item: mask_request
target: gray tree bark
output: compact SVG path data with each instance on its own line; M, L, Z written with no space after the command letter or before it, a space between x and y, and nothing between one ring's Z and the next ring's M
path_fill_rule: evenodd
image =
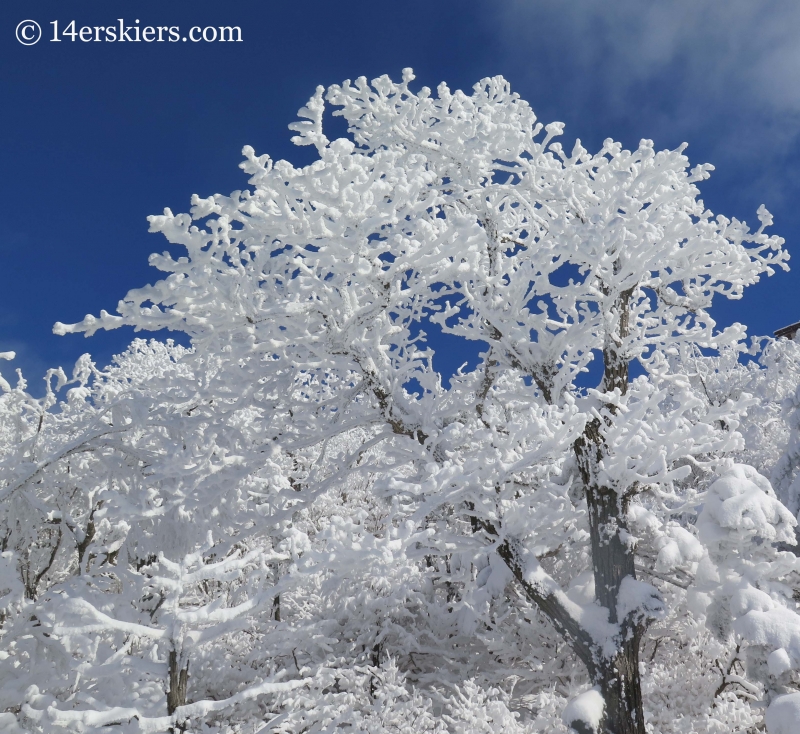
M167 706L168 716L174 714L177 708L186 704L187 700L188 672L188 661L182 661L181 657L175 649L170 651L168 659L169 681L169 688L167 692ZM178 724L171 729L172 734L179 734L185 730L184 724Z

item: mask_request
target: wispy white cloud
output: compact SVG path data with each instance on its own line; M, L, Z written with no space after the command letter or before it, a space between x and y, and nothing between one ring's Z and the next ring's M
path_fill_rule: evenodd
M712 137L728 156L744 158L780 154L783 147L795 144L800 125L800 3L793 0L510 0L492 5L488 20L505 40L502 66L512 77L543 91L553 85L559 108L608 128L636 116L650 131L646 136L666 138L665 143L698 135Z

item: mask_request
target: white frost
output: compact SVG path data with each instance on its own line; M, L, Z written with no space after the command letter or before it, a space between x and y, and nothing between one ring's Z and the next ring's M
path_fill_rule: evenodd
M757 398L719 393L698 355L731 344L737 365L742 325L719 331L708 311L715 296L739 298L744 288L786 262L781 239L707 211L696 188L712 168L690 168L682 147L658 152L647 139L630 151L609 138L592 154L578 142L569 151L553 139L564 125L543 125L501 76L483 80L469 92L408 88L414 74L405 70L401 81L359 78L315 93L292 126L295 143L316 147L316 159L304 168L243 148L250 189L193 200L190 212L149 217L150 225L176 247L150 259L163 279L127 293L117 310L53 328L58 335L118 328L180 331L191 340L191 349L137 340L102 371L85 355L71 375L51 369L41 400L0 378L0 648L0 712L0 729L101 734L120 723L119 731L164 732L186 717L193 731L340 731L489 734L561 730L562 691L588 686L575 653L607 669L631 620L645 625L672 604L669 635L644 638L650 702L659 667L683 678L687 661L702 658L706 673L731 654L732 630L757 643L775 672L800 660L800 629L789 608L797 560L774 545L792 540L794 520L756 470L735 466L706 491L706 479L743 457L742 417ZM601 607L594 586L616 590L588 541L621 539L650 584L630 579ZM687 680L667 705L681 722L692 707L720 717L725 706L752 706L714 698L716 671L705 689ZM429 326L478 359L447 380L437 373ZM600 692L590 689L568 704L564 720L596 729L604 713ZM589 485L612 489L622 501L602 526L585 501ZM639 361L643 373L630 381L614 368L591 391L583 388L600 353L606 367ZM189 678L188 699L169 717L167 696L176 675ZM551 698L530 723L515 716L528 693ZM344 117L347 138L330 141L323 130L327 108ZM713 649L704 648L694 614L713 619L720 633ZM680 591L693 583L692 612L681 603Z

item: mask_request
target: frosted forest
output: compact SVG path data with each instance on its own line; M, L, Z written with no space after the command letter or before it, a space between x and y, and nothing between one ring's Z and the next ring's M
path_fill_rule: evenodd
M61 335L122 327L183 332L189 345L137 338L107 366L83 356L71 370L49 369L44 397L34 398L7 351L0 380L0 729L6 734L447 734L794 734L800 725L800 564L796 530L800 501L800 343L749 336L741 324L719 329L709 312L714 299L745 298L745 287L787 266L788 254L762 206L755 226L708 211L699 196L712 165L690 165L684 148L658 151L649 139L629 151L609 137L597 152L562 145L563 124L543 124L501 77L481 80L470 93L413 88L410 68L399 82L386 77L318 88L291 126L296 144L316 148L315 161L302 168L244 147L243 190L191 200L189 213L150 216L150 231L164 235L170 249L149 259L162 279L124 295L116 311L53 327ZM437 350L472 355L454 375L437 371ZM329 140L322 122L331 112L347 122L347 137Z

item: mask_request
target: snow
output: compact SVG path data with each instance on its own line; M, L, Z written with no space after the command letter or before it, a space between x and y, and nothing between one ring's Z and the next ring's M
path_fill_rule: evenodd
M23 729L17 724L16 717L11 713L0 713L0 730L5 734L23 734Z
M780 676L785 672L792 669L792 663L788 653L784 648L779 648L773 651L767 658L768 667L770 674L776 677Z
M797 524L795 518L777 498L768 480L752 466L734 464L721 473L707 490L704 505L697 522L700 540L706 547L708 555L698 564L694 587L690 595L691 608L706 615L706 623L719 636L726 636L732 631L741 637L742 642L750 645L748 653L754 662L758 660L775 680L765 682L769 689L786 672L800 666L800 619L794 602L787 592L786 575L795 573L798 566L795 554L777 550L777 542L795 544L794 528Z
M731 601L732 611L735 618L734 630L752 644L766 646L772 652L779 650L783 651L778 659L782 662L790 661L793 668L800 662L800 614L779 604L762 592L749 588L746 593L737 593Z
M591 688L572 699L565 708L562 715L563 722L569 727L577 722L583 722L590 732L599 732L604 710L604 702L598 688Z
M703 546L695 536L687 529L675 523L671 523L667 528L665 533L657 540L658 555L656 561L656 571L668 571L676 567L700 561L705 553Z
M769 706L766 712L765 719L768 734L797 734L800 724L800 693L792 693L776 697Z
M777 498L768 480L751 467L739 464L726 472L709 487L705 504L697 524L702 542L715 542L731 532L743 533L772 542L795 543L794 528L797 522L792 514Z
M617 619L621 621L627 619L629 615L635 618L657 619L665 617L666 612L665 605L658 590L651 584L626 576L621 583L617 603Z
M653 717L668 734L668 711L697 732L731 732L734 720L750 728L761 712L728 689L715 699L718 666L737 654L734 629L761 677L738 686L772 696L800 657L800 630L789 593L798 561L774 547L793 538L794 519L759 470L733 461L762 455L737 430L751 410L769 407L750 427L783 426L774 406L725 381L740 377L741 325L719 331L708 310L715 295L735 296L788 258L780 238L706 211L696 185L711 168L690 166L682 147L658 152L647 139L630 151L608 138L597 152L554 142L564 125L542 124L502 77L482 79L470 92L411 88L408 69L400 81L361 78L316 91L292 125L295 143L317 149L316 161L299 168L243 148L250 189L192 200L190 212L152 216L149 225L175 247L150 259L162 279L127 293L117 311L54 327L59 335L117 328L182 331L193 347L136 340L102 370L85 354L71 373L48 371L46 397L38 399L0 379L0 597L3 643L0 678L0 724L40 734L56 724L75 734L99 734L117 723L129 731L164 731L178 722L167 714L167 693L175 676L188 675L187 699L173 704L197 731L327 731L486 734L564 732L563 721L597 727L604 713L600 691L588 689L560 711L567 693L587 686L585 660L610 673L630 620L645 630L640 661ZM593 553L590 539L621 540L643 575L613 586ZM443 381L425 331L432 325L477 362ZM631 380L611 368L592 389L583 388L602 352L606 367L639 361L644 373ZM328 104L345 120L348 137L330 141L322 130ZM612 518L601 527L587 488L605 493ZM790 493L798 462L783 463L782 487ZM596 599L595 574L613 597L604 608ZM660 699L652 683L670 677L670 697ZM543 704L524 720L525 699Z

